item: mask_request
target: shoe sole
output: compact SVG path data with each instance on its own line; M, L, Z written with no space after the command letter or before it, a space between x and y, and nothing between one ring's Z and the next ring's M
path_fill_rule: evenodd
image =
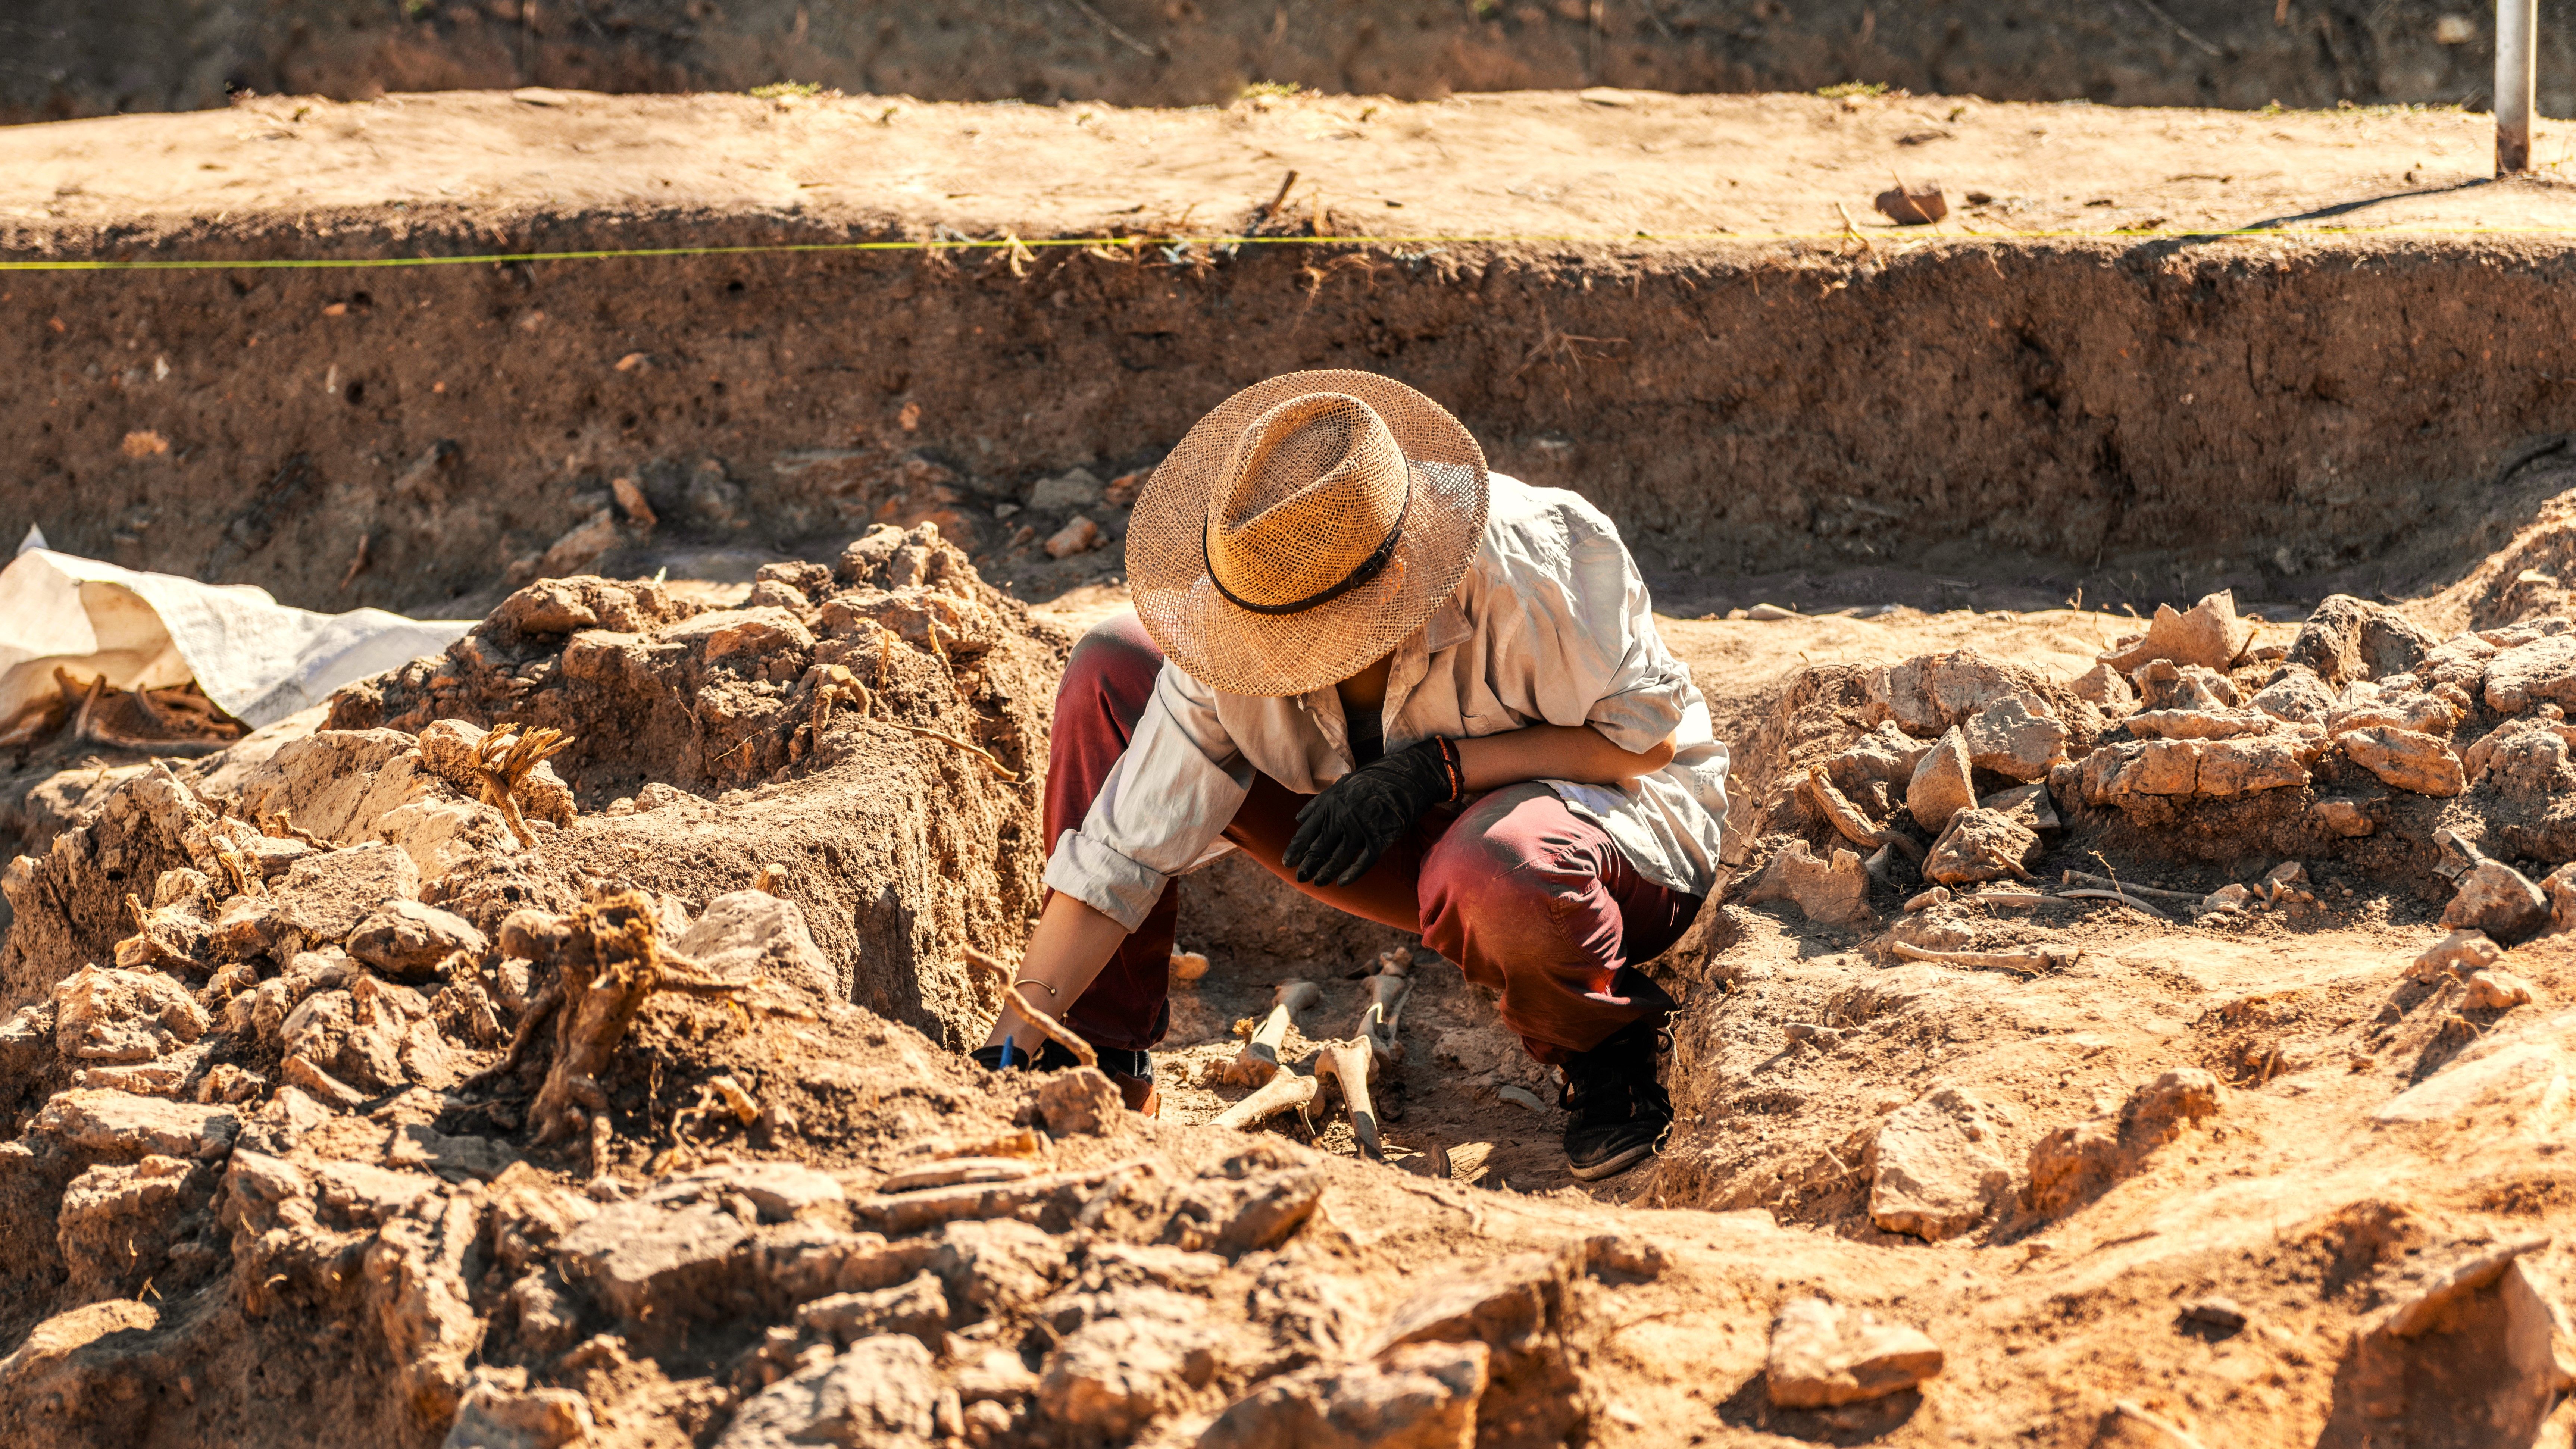
M1599 1180L1620 1174L1657 1153L1660 1144L1643 1143L1596 1163L1585 1165L1569 1164L1569 1171L1576 1179L1589 1182Z

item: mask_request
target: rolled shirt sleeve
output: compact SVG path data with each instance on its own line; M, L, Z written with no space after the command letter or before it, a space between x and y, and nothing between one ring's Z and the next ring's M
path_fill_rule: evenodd
M1066 831L1055 845L1042 879L1045 886L1085 902L1133 932L1150 912L1169 880L1205 860L1249 792L1253 771L1218 718L1213 695L1168 662L1123 754L1112 768L1079 829Z
M1526 687L1546 720L1559 725L1592 724L1608 741L1632 753L1645 753L1675 734L1695 696L1687 669L1667 651L1653 623L1648 587L1610 522L1586 505L1564 508L1566 557L1561 564L1520 582L1530 639L1516 655L1531 662Z

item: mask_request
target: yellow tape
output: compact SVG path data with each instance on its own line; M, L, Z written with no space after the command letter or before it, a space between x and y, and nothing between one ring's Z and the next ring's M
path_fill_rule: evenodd
M1633 233L1626 236L1579 234L1446 234L1411 236L1102 236L1026 239L1013 237L545 251L433 256L336 258L134 259L81 258L0 260L0 272L257 270L328 270L670 258L1065 248L1181 249L1295 245L1398 248L1455 245L1576 244L1620 247L1644 244L1759 244L1789 242L1984 243L2047 239L2214 240L2280 238L2360 238L2409 235L2576 236L2576 226L2470 226L2313 227L2293 229L2260 226L2212 231L2118 229L1929 233L1874 231Z

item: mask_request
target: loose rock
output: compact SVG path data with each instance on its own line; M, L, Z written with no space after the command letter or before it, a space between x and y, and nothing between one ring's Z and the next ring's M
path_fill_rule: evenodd
M2322 828L2335 835L2348 838L2365 837L2375 832L2377 825L2362 802L2348 797L2323 797L2311 807L2311 814Z
M1944 1087L1888 1115L1878 1130L1874 1152L1875 1165L1869 1206L1872 1221L1883 1230L1938 1241L1969 1230L1979 1223L2012 1178L2008 1164L1998 1155L1999 1135L1991 1107L1956 1087Z
M1784 1302L1773 1319L1765 1372L1766 1389L1772 1405L1785 1408L1823 1408L1873 1399L1909 1390L1943 1371L1944 1353L1929 1336L1911 1326L1883 1321L1872 1313L1809 1297Z
M925 1449L934 1440L938 1395L931 1354L915 1338L891 1335L862 1340L841 1355L784 1378L743 1403L715 1449L804 1449L819 1442L853 1449Z
M2251 697L2250 706L2285 722L2322 723L2337 704L2336 693L2316 672L2302 665L2285 665L2281 675Z
M1078 1067L1049 1074L1038 1087L1037 1111L1048 1131L1058 1137L1101 1134L1113 1128L1125 1110L1119 1090L1099 1069Z
M2462 764L2446 742L2429 734L2383 725L2357 729L2336 737L2335 743L2354 761L2393 787L2424 795L2446 798L2460 794L2466 785Z
M2232 1333L2243 1329L2249 1320L2247 1311L2233 1300L2222 1296L2213 1296L2194 1300L2183 1307L2181 1315L2184 1320Z
M1957 811L1973 808L1976 798L1971 780L1971 760L1964 731L1954 726L1921 758L1906 788L1906 806L1919 827L1937 834Z
M2237 617L2232 591L2222 591L2204 597L2188 612L2176 612L2169 604L2159 606L2145 633L2122 640L2102 661L2123 672L2132 672L2156 660L2223 671L2232 667L2253 636L2254 625Z
M1972 766L2025 782L2044 780L2051 766L2065 759L2070 730L2047 712L2046 704L2029 695L2016 695L1988 704L1970 719L1965 726L1965 741Z
M458 951L477 961L489 948L489 938L462 917L415 900L390 899L360 921L346 941L349 954L398 979L420 981L437 979L440 965Z
M158 972L121 970L90 965L59 982L54 995L55 1045L65 1057L92 1062L135 1062L149 1060L199 1038L210 1024L208 1015L178 982Z
M1746 905L1788 900L1811 922L1837 929L1865 929L1876 921L1866 901L1869 878L1856 851L1835 846L1830 862L1817 859L1802 840L1795 840L1776 853L1739 897Z
M1482 1342L1408 1344L1391 1349L1373 1361L1348 1365L1319 1365L1267 1381L1225 1411L1197 1440L1199 1449L1460 1449L1475 1442L1478 1405L1489 1383L1491 1351Z
M2478 930L2501 943L2519 942L2543 929L2550 921L2550 903L2543 893L2518 871L2500 861L2484 860L2459 879L2457 891L2439 921L2445 928Z
M2469 1009L2490 1010L2506 1010L2533 1002L2534 994L2529 984L2511 972L2496 967L2475 971L2468 975L2464 1003Z
M2452 931L2420 954L2407 968L2406 979L2420 981L2437 980L2452 974L2465 975L2502 960L2504 949L2478 929L2460 929Z
M2288 648L2285 663L2307 669L2329 684L2381 679L2413 670L2438 643L2434 635L2390 607L2347 595L2329 595L2302 626Z
M2003 812L1979 808L1959 811L1953 816L1927 856L1921 871L1926 879L1948 886L2010 878L2028 879L2028 864L2037 856L2041 843L2034 831Z
M1096 1320L1086 1324L1062 1342L1041 1379L1037 1400L1049 1420L1067 1430L1121 1439L1130 1437L1166 1410L1185 1388L1204 1386L1217 1367L1213 1353L1172 1326L1138 1322L1123 1317Z
M793 901L757 889L722 893L708 901L704 912L678 934L672 946L709 976L727 980L770 978L798 987L827 1000L840 1000L846 991L837 971L813 940L801 908Z
M1090 550L1100 542L1101 534L1098 525L1086 517L1077 515L1044 542L1045 551L1053 558L1061 559Z

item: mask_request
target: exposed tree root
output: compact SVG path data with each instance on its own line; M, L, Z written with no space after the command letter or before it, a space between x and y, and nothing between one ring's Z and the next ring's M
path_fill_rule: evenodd
M521 1068L542 1034L551 1026L553 1056L531 1109L537 1145L587 1141L594 1172L610 1134L605 1093L599 1084L634 1017L657 991L674 991L701 997L734 997L755 983L715 980L694 974L693 963L664 951L656 940L654 899L646 892L629 888L577 908L550 943L555 977L532 1001L501 1061L475 1079L475 1084L491 1083Z
M482 785L482 800L500 809L510 830L524 848L534 848L534 839L515 796L528 776L542 761L570 746L572 738L561 731L541 728L521 733L517 725L506 723L494 727L474 746L473 765Z

